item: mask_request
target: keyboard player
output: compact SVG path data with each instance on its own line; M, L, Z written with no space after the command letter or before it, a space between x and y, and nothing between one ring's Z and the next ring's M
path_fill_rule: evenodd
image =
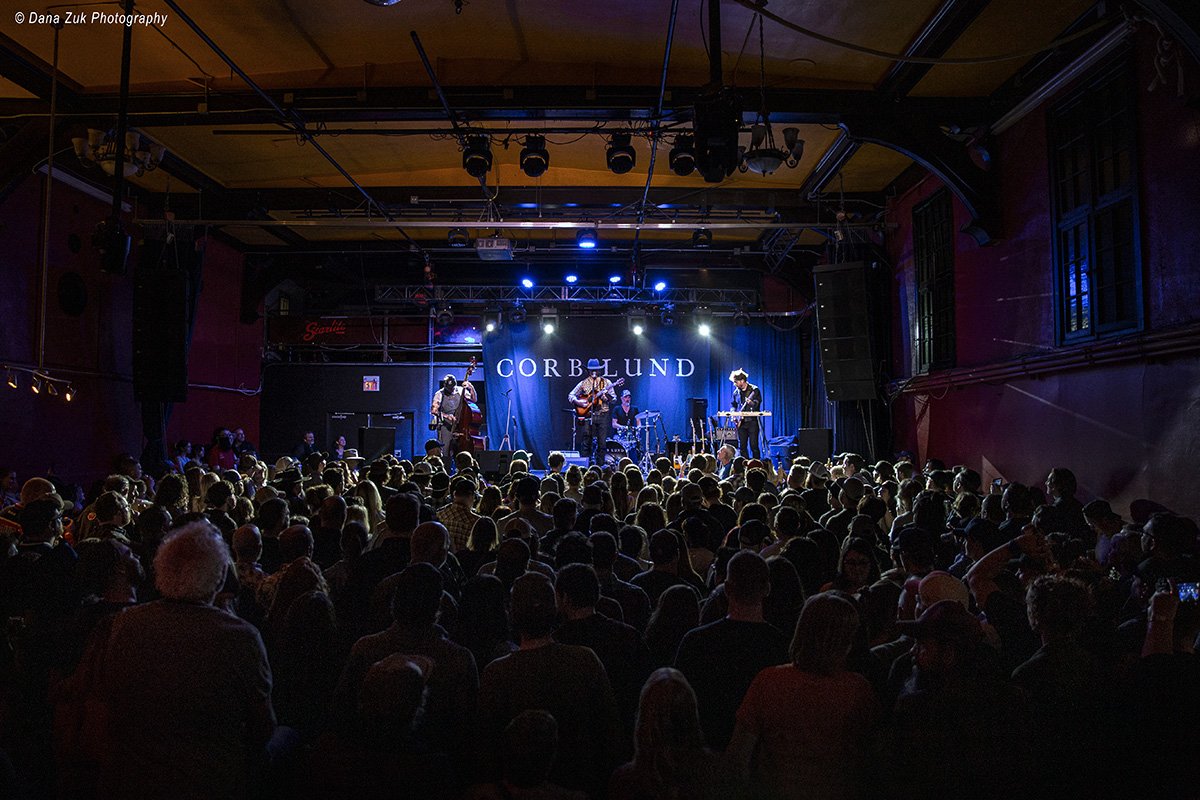
M761 412L762 396L760 388L748 382L748 375L743 369L735 369L728 378L735 386L731 403L731 409L736 412ZM760 438L760 421L758 417L739 417L737 421L738 451L743 457L761 459Z

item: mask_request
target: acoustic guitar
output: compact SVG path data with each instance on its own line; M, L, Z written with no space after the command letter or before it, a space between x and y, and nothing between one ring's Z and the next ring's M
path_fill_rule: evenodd
M616 381L611 383L602 390L597 390L585 395L581 395L576 402L575 412L577 416L578 420L584 420L601 404L600 401L604 393L610 389L614 389L624 384L624 378L621 378Z

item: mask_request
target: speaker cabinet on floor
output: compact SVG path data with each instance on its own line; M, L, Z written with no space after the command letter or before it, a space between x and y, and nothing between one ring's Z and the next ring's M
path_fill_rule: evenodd
M384 455L389 455L394 453L396 446L396 427L360 427L358 431L359 453L368 463Z
M877 396L871 345L865 265L861 262L819 265L814 269L820 354L827 395L831 401L874 400Z
M494 481L508 472L514 451L488 450L476 453L476 459L479 464L481 473L486 480Z
M815 461L825 462L831 457L833 445L833 434L832 429L824 428L802 428L797 431L795 439L795 455L804 455Z

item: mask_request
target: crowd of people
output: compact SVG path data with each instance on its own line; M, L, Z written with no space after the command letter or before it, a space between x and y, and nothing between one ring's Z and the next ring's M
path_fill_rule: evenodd
M627 460L612 468L568 467L553 453L542 475L518 452L504 475L484 475L469 453L446 459L432 446L424 459L335 459L316 450L267 465L244 447L234 464L181 458L153 482L126 456L88 497L67 498L53 481L3 471L5 506L0 513L0 596L6 620L0 695L0 797L337 797L646 799L1086 796L1194 798L1200 785L1196 719L1200 709L1200 566L1197 524L1149 501L1136 502L1125 520L1103 499L1081 504L1072 471L1053 467L1043 486L983 482L974 469L845 455L824 463L800 457L783 470L757 460L697 455L681 467L661 458L647 474Z

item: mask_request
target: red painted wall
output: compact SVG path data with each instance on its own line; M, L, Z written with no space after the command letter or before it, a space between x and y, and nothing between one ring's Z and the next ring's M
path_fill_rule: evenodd
M132 277L104 274L89 240L96 224L109 213L109 205L56 181L53 188L49 246L49 281L45 367L51 374L71 379L79 394L73 402L30 392L28 376L21 375L19 391L0 384L0 419L5 420L6 434L0 438L0 467L16 468L20 480L52 470L66 481L86 485L107 473L115 455L123 452L140 453L142 443L140 415L132 391L131 338ZM0 294L0 362L26 366L36 365L40 274L41 214L45 178L32 175L0 204L0 268L4 289ZM237 322L241 256L223 244L210 241L190 364L190 382L257 388L262 325L244 326ZM258 398L194 388L187 403L175 406L169 434L207 439L218 424L245 424L248 436L257 436ZM67 272L78 272L87 287L87 304L81 317L70 317L58 306L57 285ZM70 246L72 233L80 238L77 252Z
M244 325L239 321L241 283L243 266L241 254L225 244L210 239L207 244L204 264L203 283L189 358L189 391L187 403L174 405L167 430L168 443L183 439L195 442L209 442L215 427L243 427L250 442L259 443L259 396L263 334L263 324L261 320L252 325Z
M1020 377L993 384L976 383L924 395L903 395L892 405L896 447L981 469L985 476L1040 484L1052 466L1070 466L1079 478L1081 498L1106 497L1120 513L1137 497L1150 497L1182 513L1200 516L1200 499L1192 485L1200 468L1200 362L1195 355L1072 369L1038 377ZM999 243L981 248L962 233L956 239L955 268L957 360L958 368L1015 362L1024 357L1056 352L1052 289L1052 248L1045 108L1038 109L999 137L994 155L1004 222ZM1200 321L1200 266L1196 261L1200 240L1200 114L1176 98L1172 88L1144 91L1152 79L1153 40L1137 41L1138 96L1144 300L1148 333ZM898 226L889 233L888 248L894 267L893 375L912 375L911 327L915 305L911 223L913 207L941 187L932 175L889 204L887 219ZM955 220L960 227L968 218L956 199ZM1200 71L1188 64L1187 85L1195 85Z

